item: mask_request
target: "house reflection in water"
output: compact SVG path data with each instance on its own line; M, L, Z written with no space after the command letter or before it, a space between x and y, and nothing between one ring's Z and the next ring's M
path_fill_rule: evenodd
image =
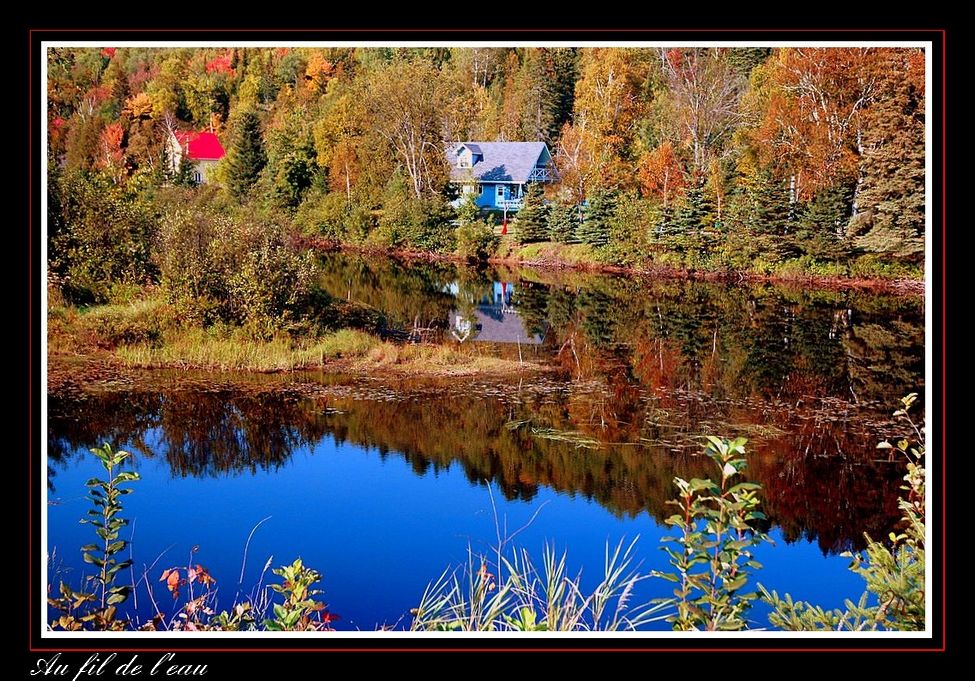
M525 327L522 319L512 301L514 290L513 284L506 282L494 282L491 294L482 298L472 311L465 313L455 309L450 314L451 335L460 342L470 341L535 345L543 343L543 335L530 333Z

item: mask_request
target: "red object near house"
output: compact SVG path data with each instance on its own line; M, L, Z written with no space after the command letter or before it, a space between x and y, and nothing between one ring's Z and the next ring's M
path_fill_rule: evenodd
M501 234L506 236L507 232L507 222L508 221L504 220L502 226Z
M182 148L186 150L187 156L190 160L196 161L201 160L219 160L225 156L225 151L216 135L210 132L183 131L175 133L177 140Z

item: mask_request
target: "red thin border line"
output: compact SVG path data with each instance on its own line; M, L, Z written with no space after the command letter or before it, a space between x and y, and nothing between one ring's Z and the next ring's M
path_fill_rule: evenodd
M743 647L727 648L688 647L684 648L495 648L487 647L465 648L456 647L442 648L381 648L366 646L359 648L320 647L316 648L165 648L173 652L477 652L487 651L508 652L843 652L945 652L947 636L946 591L947 574L946 545L947 496L946 455L946 415L944 406L946 401L946 211L946 81L947 59L945 29L647 29L423 29L424 32L631 32L678 32L701 33L724 32L861 32L939 32L942 40L942 187L942 430L942 639L940 648L816 648L812 647L776 648ZM31 379L29 389L30 479L30 545L33 541L33 394L33 301L33 133L33 32L92 33L91 29L29 29L29 93L30 129L29 152L29 222L30 226L29 349ZM421 32L412 29L249 29L106 29L102 32L309 32ZM71 648L70 652L153 652L158 648ZM29 609L29 652L63 652L65 649L33 647L33 605ZM33 550L30 550L29 601L33 598Z
M947 291L946 278L947 260L946 237L947 209L946 190L947 184L946 171L947 167L946 132L947 109L946 88L947 55L946 48L946 31L942 30L942 156L941 163L942 167L941 190L942 220L942 360L942 425L941 430L942 452L942 516L941 520L942 530L942 646L941 650L945 650L947 639L947 586L947 561L946 552L947 534L946 530L947 520L947 480L946 469L947 457L946 412L946 357L947 339L946 316L946 297Z

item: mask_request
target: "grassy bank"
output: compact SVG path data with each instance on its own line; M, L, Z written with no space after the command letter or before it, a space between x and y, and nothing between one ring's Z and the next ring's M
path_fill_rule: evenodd
M307 337L289 335L283 332L265 340L254 338L240 328L216 325L207 329L179 324L172 308L160 297L149 297L127 303L81 308L60 304L49 308L48 349L50 357L80 356L95 357L127 367L151 369L170 368L226 371L276 372L315 369L398 372L409 374L466 375L481 373L507 373L541 369L538 364L484 355L468 346L400 343L382 339L378 335L361 330L344 328Z

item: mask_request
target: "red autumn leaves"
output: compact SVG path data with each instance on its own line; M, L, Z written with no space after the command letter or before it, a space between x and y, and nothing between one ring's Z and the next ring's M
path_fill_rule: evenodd
M195 582L199 582L208 588L217 582L202 565L197 565L184 568L175 567L163 571L159 581L164 581L174 600L179 597L181 587Z

